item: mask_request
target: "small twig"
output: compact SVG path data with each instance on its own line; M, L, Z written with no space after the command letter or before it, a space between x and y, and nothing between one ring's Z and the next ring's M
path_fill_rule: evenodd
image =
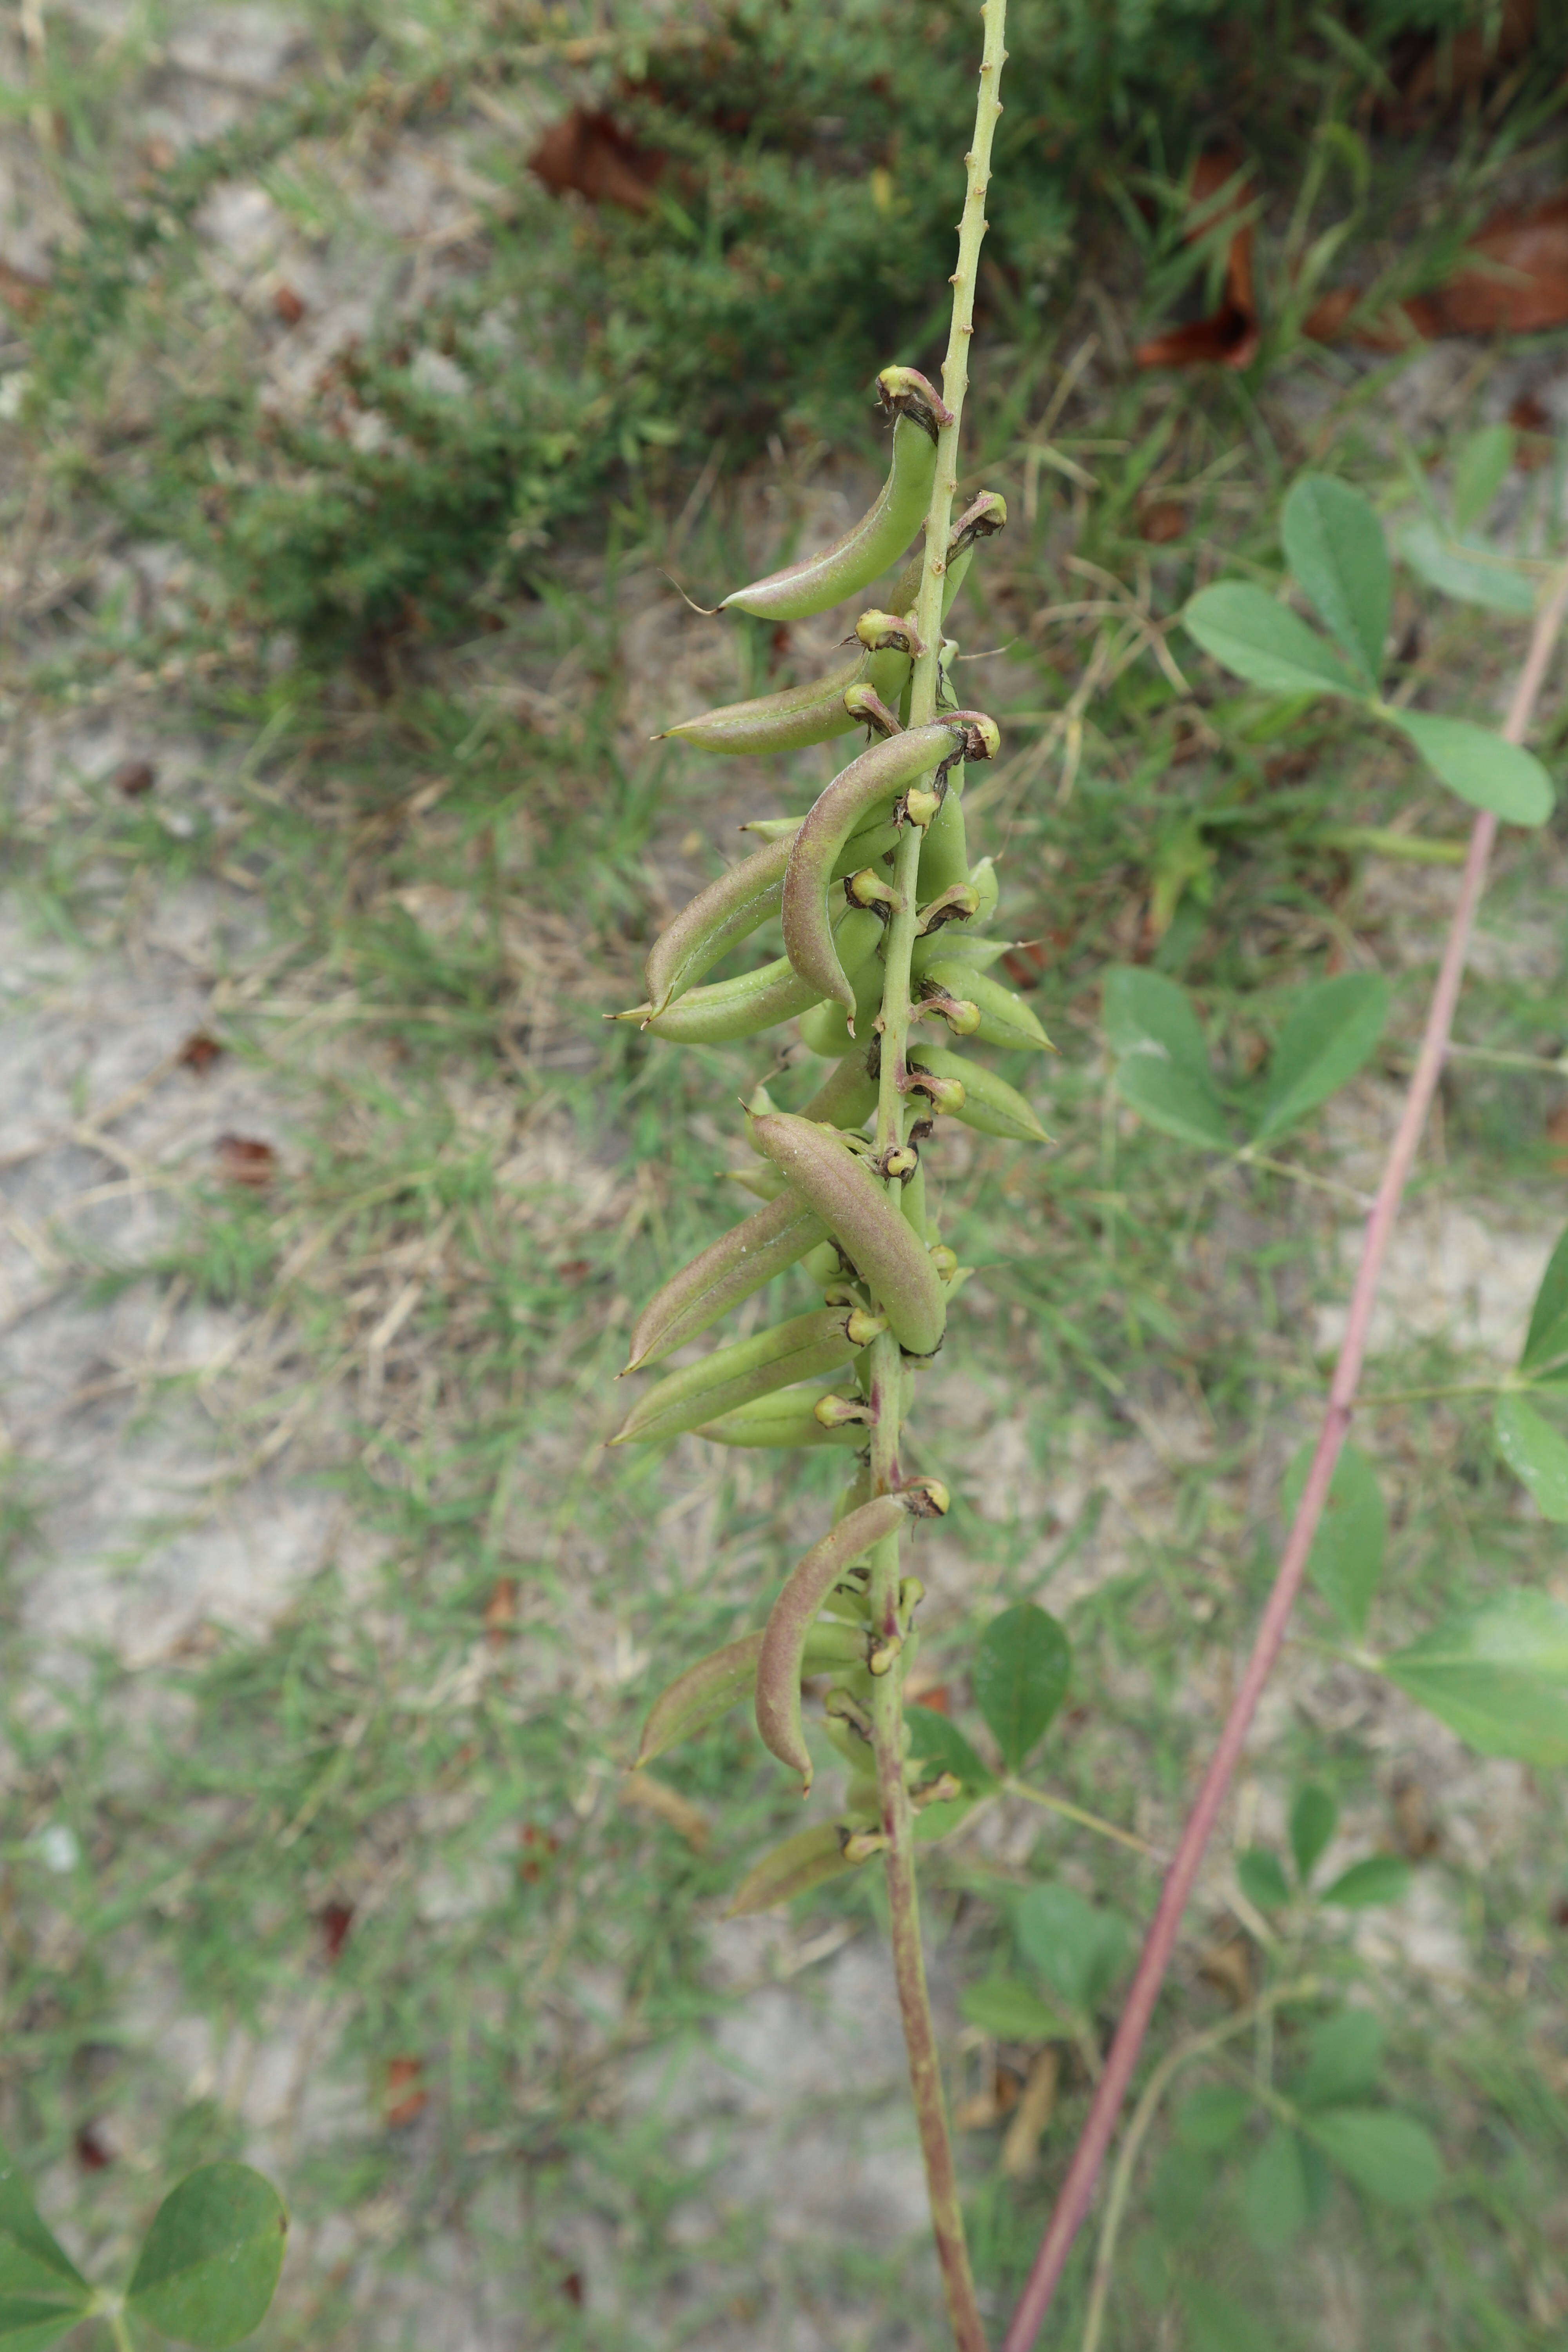
M1287 2002L1310 1999L1320 1990L1317 1979L1309 1978L1268 1990L1233 2018L1177 2045L1156 2067L1131 2120L1115 2168L1102 2223L1080 2352L1097 2352L1113 2273L1115 2249L1139 2154L1167 2088L1182 2066L1244 2032L1272 2010Z
M1364 1211L1373 1207L1372 1197L1354 1188L1304 1170L1291 1163L1283 1162L1250 1149L1244 1149L1236 1155L1238 1165L1257 1167L1289 1179L1305 1186L1347 1201Z
M1158 1851L1142 1838L1079 1807L1068 1801L1009 1777L1005 1784L1005 1792L1027 1801L1134 1851L1148 1859L1159 1860Z
M1003 2352L1031 2352L1083 2221L1148 2029L1200 1864L1283 1640L1352 1414L1382 1269L1403 1193L1443 1068L1471 933L1498 824L1485 811L1476 819L1416 1065L1368 1224L1324 1421L1279 1566L1247 1663L1166 1879L1100 2085L1022 2296L1004 2340ZM1527 731L1568 607L1567 570L1537 621L1502 735L1519 744Z

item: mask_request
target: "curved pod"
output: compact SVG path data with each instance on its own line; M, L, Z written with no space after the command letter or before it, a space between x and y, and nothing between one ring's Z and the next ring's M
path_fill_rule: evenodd
M945 1328L945 1297L925 1246L862 1160L832 1131L795 1115L773 1113L754 1119L752 1131L757 1149L783 1171L795 1189L825 1223L865 1280L900 1347L914 1355L930 1355L940 1346Z
M658 1696L646 1718L636 1764L643 1767L676 1745L708 1729L754 1688L757 1664L763 1639L763 1629L755 1629L694 1663ZM810 1675L864 1659L865 1633L856 1627L820 1621L810 1629L803 1659L803 1671Z
M688 1432L773 1391L846 1369L857 1349L847 1334L851 1315L841 1307L803 1315L745 1340L721 1347L699 1361L669 1374L641 1398L611 1444L650 1444Z
M795 1265L825 1238L826 1227L813 1210L786 1190L715 1241L666 1283L641 1313L631 1337L627 1372L659 1360L696 1338L768 1281Z
M691 986L731 949L765 921L776 907L794 838L773 839L699 892L655 940L645 963L645 979L652 1010L660 1013L674 997Z

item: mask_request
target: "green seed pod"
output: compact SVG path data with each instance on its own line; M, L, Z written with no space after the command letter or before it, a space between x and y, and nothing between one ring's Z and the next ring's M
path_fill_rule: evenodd
M658 1361L696 1338L765 1284L823 1243L826 1227L801 1199L785 1192L715 1241L666 1283L641 1313L631 1337L628 1373Z
M911 647L910 625L893 615L873 612L863 614L856 628L857 646L816 681L714 709L663 730L663 735L715 753L765 755L806 747L849 732L858 717L845 703L846 691L862 684L876 696L896 705L910 673Z
M982 491L952 528L947 545L943 573L942 611L944 621L963 583L978 543L1004 529L1006 519L1005 500L996 492ZM914 607L919 595L923 567L923 548L902 569L889 595L889 604L900 611Z
M999 898L999 886L994 859L988 856L972 866L969 878L977 894L977 906L971 921L975 928L983 926L994 917Z
M638 1402L611 1444L657 1443L709 1423L756 1398L801 1381L842 1370L854 1352L846 1333L849 1316L843 1308L816 1310L748 1339L719 1348L697 1362L668 1375Z
M969 925L957 922L915 939L910 960L911 978L918 980L938 962L962 963L966 971L984 971L1004 957L1015 943L974 936Z
M937 1482L922 1481L874 1498L848 1513L803 1557L790 1575L770 1613L756 1669L756 1721L763 1742L779 1759L802 1774L802 1796L809 1791L814 1770L805 1744L799 1687L806 1642L818 1612L845 1571L878 1542L900 1529L910 1517L938 1516L948 1507L946 1491Z
M867 1168L834 1133L798 1117L775 1113L754 1120L755 1139L763 1155L780 1167L799 1193L821 1217L868 1286L901 1348L914 1355L929 1355L940 1346L946 1322L942 1290L925 1250L899 1209Z
M757 1628L690 1665L656 1699L645 1722L636 1764L644 1767L674 1746L710 1728L752 1691L764 1631ZM819 1619L808 1635L802 1669L807 1676L861 1661L866 1651L863 1630Z
M895 415L891 467L882 489L870 509L847 534L821 553L800 561L724 597L719 610L737 608L768 619L793 620L820 613L861 590L891 564L922 524L931 494L937 426L952 420L935 390L913 369L890 366L879 376L879 392L883 409Z
M956 1076L939 1074L924 1066L933 1049L921 1048L921 1059L910 1058L909 1090L924 1096L935 1115L962 1113L967 1097L963 1081Z
M922 991L918 1009L921 1014L943 1019L952 1034L961 1036L974 1035L981 1028L982 1018L979 1006L972 998L955 998L928 978Z
M829 1241L823 1241L810 1250L802 1262L807 1279L819 1285L837 1282L840 1276L839 1257L836 1245ZM837 1303L828 1299L829 1304Z
M921 903L936 898L952 886L970 880L963 813L959 792L963 771L960 767L950 773L947 792L935 816L926 829L921 850L918 893Z
M757 1166L720 1171L730 1181L735 1182L763 1202L776 1201L787 1188L778 1171L768 1163Z
M752 1916L781 1905L863 1864L868 1856L857 1850L852 1856L846 1849L855 1832L848 1823L817 1823L784 1842L755 1864L742 1881L725 1916L732 1917Z
M834 878L840 878L859 866L873 862L896 848L900 831L892 823L879 821L851 837L841 856L850 862L841 865ZM739 830L754 834L766 842L793 841L803 821L797 817L751 820Z
M652 1013L645 1005L614 1017L624 1020L639 1019L643 1027L670 1043L715 1045L734 1042L756 1035L812 1008L819 992L797 972L786 956L749 971L721 982L689 988L660 1013ZM846 967L857 975L872 958L881 935L880 919L868 910L851 909L838 928L837 941Z
M911 597L910 609L900 614L874 608L861 614L856 625L855 636L868 653L901 653L906 658L918 657L925 649L917 625Z
M697 1425L693 1433L719 1444L746 1448L795 1449L827 1445L854 1449L864 1445L868 1436L864 1427L831 1426L816 1418L816 1408L826 1391L814 1385L780 1391Z
M819 1001L800 1017L800 1035L811 1052L825 1058L842 1057L850 1052L854 1044L844 1008L832 1001ZM884 966L879 957L872 954L852 974L857 1034L864 1039L879 1009L885 980Z
M658 938L644 966L649 1003L656 1015L775 911L794 836L789 840L771 841L697 894Z
M921 976L926 984L973 1001L979 1012L979 1023L973 1033L983 1044L1007 1049L1050 1050L1050 1042L1034 1012L1021 996L976 970L972 964L956 960L935 960L926 966Z
M956 1114L962 1123L983 1133L1011 1139L1044 1143L1051 1139L1025 1097L993 1071L946 1050L923 1045L910 1057L910 1070L921 1065L933 1076L961 1081L965 1097Z
M864 1051L858 1050L845 1055L832 1074L801 1110L800 1117L815 1124L836 1127L847 1131L858 1130L878 1108L878 1085L868 1074Z
M914 784L929 770L941 771L957 756L989 757L999 740L994 722L979 713L959 712L930 726L915 729L869 747L826 787L802 824L788 856L781 902L786 952L798 973L815 982L817 994L836 1000L853 1016L854 994L835 947L826 897L828 881L843 845L876 808Z
M843 697L845 711L854 723L866 725L869 734L887 739L902 732L900 720L873 687L865 683L851 685Z

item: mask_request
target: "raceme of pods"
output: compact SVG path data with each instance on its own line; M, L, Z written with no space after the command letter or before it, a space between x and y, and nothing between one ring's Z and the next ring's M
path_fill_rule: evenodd
M813 1769L800 1701L803 1676L830 1675L826 1734L851 1764L851 1796L837 1831L793 1840L749 1875L739 1907L784 1899L883 1845L865 1711L878 1679L908 1667L919 1581L901 1577L890 1621L873 1624L866 1555L947 1507L945 1489L897 1469L898 1435L921 1367L938 1351L964 1270L941 1239L920 1153L942 1112L992 1136L1042 1141L1045 1131L1025 1095L986 1062L935 1045L931 1034L1034 1057L1049 1044L1028 1003L989 975L1007 942L980 935L998 908L994 866L970 858L962 800L966 767L997 753L1000 730L984 712L942 707L956 645L928 646L918 623L924 560L917 554L859 617L846 654L816 680L674 723L665 735L707 752L797 751L866 726L873 739L820 790L805 815L755 819L747 829L762 845L699 892L656 940L646 961L647 1001L624 1015L661 1045L736 1042L794 1021L799 1031L745 1110L752 1161L730 1172L762 1202L671 1276L636 1321L626 1370L642 1372L703 1341L706 1351L664 1373L633 1403L615 1443L648 1445L689 1435L726 1448L840 1449L858 1457L833 1527L798 1559L763 1632L742 1636L683 1673L648 1715L638 1765L707 1728L751 1690L763 1742L809 1786ZM726 606L795 619L863 594L927 516L942 403L913 371L892 369L878 384L894 426L891 472L871 510L836 545L725 599ZM825 1302L730 1343L708 1341L712 1327L796 1266ZM1001 498L983 491L942 534L942 622L976 552L1006 521ZM725 974L725 961L776 922L785 953ZM770 1093L816 1053L832 1064L784 1109ZM910 724L914 675L923 658L933 670L934 715ZM871 1137L885 1054L896 1078L891 1126Z
M690 1667L652 1707L638 1764L710 1726L751 1690L762 1739L809 1790L819 1736L847 1768L839 1809L753 1862L731 1904L738 1916L784 1903L880 1854L886 1873L891 1956L944 2292L960 2352L982 2352L984 2339L969 2266L921 1949L913 1813L942 1784L918 1758L902 1709L922 1587L903 1559L921 1524L949 1507L940 1478L909 1476L901 1459L904 1425L967 1272L939 1230L942 1204L921 1154L945 1115L995 1139L1044 1139L1028 1097L984 1057L994 1048L1033 1069L1048 1043L1029 1007L989 972L1005 945L978 937L998 910L995 866L972 858L963 800L966 769L998 754L1000 730L983 710L960 709L949 613L978 551L1006 522L1001 498L983 490L953 522L970 337L1003 58L1005 0L983 0L984 48L941 393L909 367L885 368L877 393L892 426L889 476L866 515L837 541L731 593L719 607L790 622L841 608L849 637L816 679L672 723L665 735L707 753L807 753L864 726L867 740L796 815L758 817L746 828L762 846L697 896L652 945L638 1024L644 1053L772 1033L776 1050L763 1084L741 1088L750 1158L727 1172L758 1203L668 1280L636 1325L628 1370L663 1363L777 1278L816 1285L821 1303L668 1369L633 1405L618 1441L648 1444L678 1438L730 1448L844 1448L855 1466L826 1532L804 1530L766 1625ZM784 955L725 971L725 960L777 918ZM807 1727L802 1681L826 1676L822 1718Z

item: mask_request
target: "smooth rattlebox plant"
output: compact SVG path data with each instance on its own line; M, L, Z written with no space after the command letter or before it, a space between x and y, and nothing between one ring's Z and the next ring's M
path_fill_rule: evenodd
M803 1551L762 1626L687 1669L651 1710L639 1766L750 1695L763 1740L808 1790L815 1774L802 1708L802 1677L826 1675L826 1730L849 1769L838 1814L795 1835L750 1871L731 1907L757 1911L882 1856L887 1874L896 1973L949 2315L964 2352L984 2345L968 2265L921 1958L913 1860L914 1820L924 1808L953 1811L963 1777L910 1736L902 1700L922 1589L902 1558L921 1523L950 1507L942 1480L905 1474L900 1433L965 1273L942 1238L921 1155L942 1118L992 1134L1045 1139L1030 1104L982 1062L931 1037L1036 1050L1047 1042L1030 1011L984 972L998 946L982 936L997 908L994 872L970 860L962 801L966 769L997 755L1001 730L985 712L961 709L948 681L957 647L943 633L953 595L978 548L1006 522L1004 500L984 491L952 522L973 297L1002 61L1005 0L986 0L980 87L942 391L908 365L884 368L876 390L892 425L889 477L868 512L833 546L727 594L719 608L792 621L865 595L851 651L819 681L674 722L666 732L708 751L753 754L825 741L864 726L867 740L796 821L758 824L763 845L678 914L648 953L646 1002L625 1015L670 1044L746 1039L798 1019L802 1045L831 1066L788 1106L756 1089L744 1123L763 1203L672 1277L637 1319L627 1370L658 1363L798 1262L822 1285L822 1307L714 1349L639 1397L615 1442L644 1444L691 1430L718 1444L852 1448L853 1470L831 1526ZM705 974L776 912L785 957L714 983ZM923 549L876 598L869 593L923 529Z

